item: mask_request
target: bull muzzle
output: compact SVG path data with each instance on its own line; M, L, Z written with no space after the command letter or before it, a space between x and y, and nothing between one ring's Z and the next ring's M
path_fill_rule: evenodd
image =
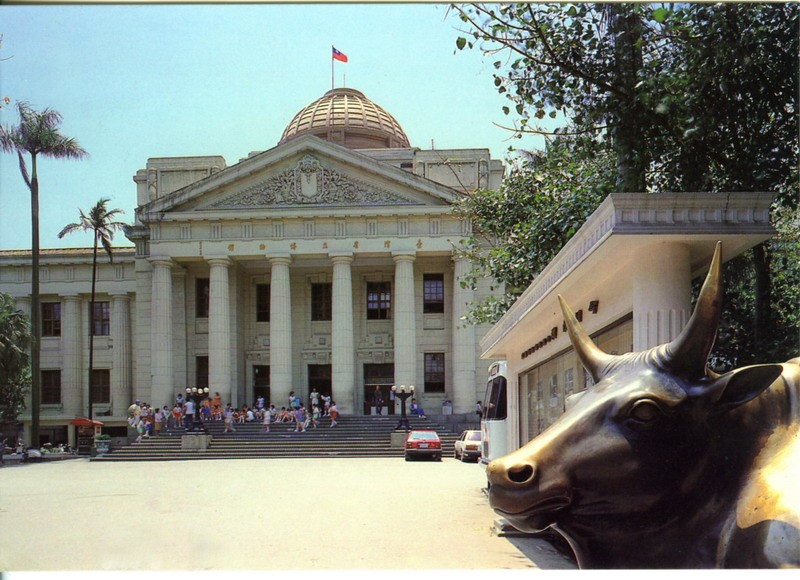
M522 531L529 532L541 531L556 522L557 513L570 505L571 499L567 486L558 485L552 486L542 485L540 470L534 460L518 453L513 453L493 461L487 467L487 476L489 484L489 505L500 515L508 519L514 527Z

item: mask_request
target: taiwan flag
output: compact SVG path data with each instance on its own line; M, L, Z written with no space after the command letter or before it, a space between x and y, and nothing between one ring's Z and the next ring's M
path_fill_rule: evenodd
M332 45L332 58L339 61L344 62L348 62L348 57L343 53L334 47Z

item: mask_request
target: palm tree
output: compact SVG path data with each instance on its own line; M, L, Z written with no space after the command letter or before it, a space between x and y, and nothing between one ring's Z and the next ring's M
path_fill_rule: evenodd
M117 215L125 212L120 209L109 210L106 206L110 200L106 198L101 198L94 207L90 209L88 215L79 209L80 218L78 222L68 224L59 232L58 237L62 238L68 234L78 231L93 233L93 249L92 278L89 323L89 373L88 418L92 420L92 401L93 389L92 378L94 347L94 337L95 331L94 318L97 269L97 263L98 241L102 246L113 263L112 244L114 232L126 224L113 220Z
M6 152L17 152L21 174L31 193L32 258L31 321L31 386L32 390L31 411L31 444L38 448L41 395L40 346L41 340L39 280L39 189L37 169L37 159L40 154L46 157L70 159L82 159L88 155L75 139L64 136L58 131L63 117L55 110L48 108L40 112L35 111L28 102L18 102L17 106L20 122L18 126L10 126L0 125L0 149ZM24 154L30 154L31 170L29 175Z

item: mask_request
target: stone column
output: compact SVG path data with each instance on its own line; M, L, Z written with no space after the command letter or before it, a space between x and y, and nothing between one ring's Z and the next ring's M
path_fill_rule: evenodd
M173 375L172 298L172 279L171 270L174 263L168 258L150 258L153 267L152 282L151 305L151 376L152 385L151 398L154 405L159 401L161 405L173 402L176 392Z
M332 255L333 269L332 296L332 385L333 397L340 412L346 414L351 414L355 412L355 375L355 358L353 316L353 301L351 267L353 260L352 254Z
M470 260L459 257L454 260L455 267L454 273L452 319L452 397L454 413L468 413L473 410L476 399L476 355L475 330L473 325L462 319L467 315L469 304L474 300L474 292L470 287L462 288L460 282L469 272L471 268Z
M15 305L17 309L30 319L31 311L31 300L30 296L15 297Z
M219 391L225 403L232 401L231 358L231 322L229 277L230 259L226 257L208 258L210 269L209 326L209 342L208 346L209 358L209 387L212 392Z
M83 329L81 314L82 299L76 294L62 296L62 308L61 342L62 364L61 391L62 413L67 416L87 416L88 410L88 380L82 380L85 374L83 366Z
M291 256L286 254L268 256L271 264L270 297L270 384L271 402L279 408L286 403L290 392L294 390L292 372L292 330L290 273L289 266L291 262Z
M111 320L111 335L113 348L112 353L111 388L112 416L125 416L127 409L133 402L131 374L132 374L131 353L130 297L127 293L111 294L112 301Z
M672 242L652 245L640 250L635 262L633 273L633 351L641 351L670 341L677 336L688 320L690 313L691 281L691 268L689 246L681 243Z
M395 264L395 296L393 312L394 322L394 361L395 383L398 388L403 384L407 388L413 384L421 393L421 385L417 385L416 358L416 327L414 277L415 253L395 253L393 257Z

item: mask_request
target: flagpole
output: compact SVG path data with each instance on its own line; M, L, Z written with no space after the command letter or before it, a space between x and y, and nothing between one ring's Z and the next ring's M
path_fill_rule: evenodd
M331 90L335 89L334 88L334 63L333 52L331 55Z

